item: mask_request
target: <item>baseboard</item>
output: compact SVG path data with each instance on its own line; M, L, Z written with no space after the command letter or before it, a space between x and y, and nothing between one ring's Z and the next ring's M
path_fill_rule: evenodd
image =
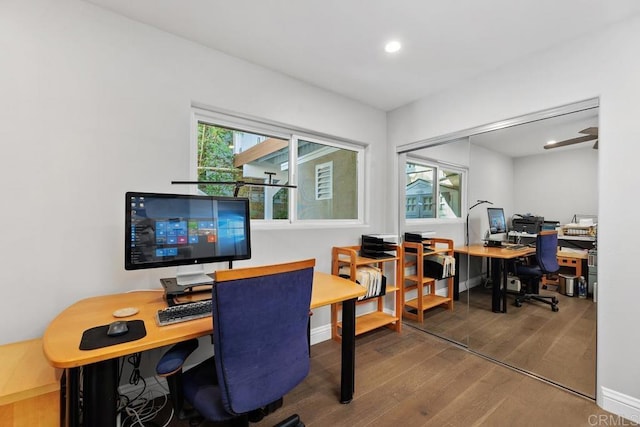
M608 424L611 425L636 425L640 424L640 399L635 398L601 386L602 406L603 409L624 418L634 424Z
M310 339L311 345L313 345L321 342L326 341L331 339L331 331L332 333L331 323L320 327L314 328L310 331Z

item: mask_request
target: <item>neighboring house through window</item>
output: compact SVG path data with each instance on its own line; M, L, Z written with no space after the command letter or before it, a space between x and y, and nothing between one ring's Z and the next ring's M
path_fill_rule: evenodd
M462 214L462 185L467 170L450 166L445 166L420 160L408 159L405 167L406 185L405 191L406 203L406 219L445 218L460 218Z
M199 110L193 112L196 138L195 160L198 181L239 182L247 183L239 189L238 196L250 198L251 219L274 221L285 220L291 222L311 220L317 221L336 220L363 222L364 190L364 147L338 140L310 135L302 136L290 129L252 120ZM199 185L199 190L210 195L233 195L235 186L231 184ZM251 185L251 183L263 183L295 185L296 189Z

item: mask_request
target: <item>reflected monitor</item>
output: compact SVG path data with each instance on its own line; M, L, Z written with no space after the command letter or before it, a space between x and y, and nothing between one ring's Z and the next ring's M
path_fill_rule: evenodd
M489 240L494 241L501 241L506 240L507 227L503 208L491 207L487 209L489 224Z

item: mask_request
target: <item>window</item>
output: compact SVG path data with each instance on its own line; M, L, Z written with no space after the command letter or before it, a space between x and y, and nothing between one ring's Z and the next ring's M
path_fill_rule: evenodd
M238 196L250 198L251 219L272 221L341 220L362 222L363 201L364 147L326 138L304 137L296 135L292 130L258 122L205 112L198 111L194 114L197 139L194 154L198 181L215 181L216 184L199 185L199 190L207 194L233 196L236 186L228 183L242 182L246 184L238 188ZM281 184L298 186L295 190L259 184Z
M406 181L405 195L406 199L406 219L439 218L460 218L462 213L462 183L465 177L464 169L416 160L407 160L405 169Z

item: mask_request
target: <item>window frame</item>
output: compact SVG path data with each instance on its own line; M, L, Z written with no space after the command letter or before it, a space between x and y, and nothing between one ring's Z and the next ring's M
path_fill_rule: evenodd
M252 227L257 229L286 227L287 228L302 228L315 227L319 228L349 226L361 226L366 224L364 214L366 185L364 180L366 166L368 146L364 144L345 140L337 137L320 134L293 126L268 121L236 113L217 111L198 106L192 106L190 129L189 168L189 179L196 181L198 176L197 164L198 144L198 123L202 122L217 126L289 140L289 180L297 186L298 178L298 141L303 140L339 149L348 150L356 152L357 182L358 199L357 204L357 219L298 219L296 209L298 198L296 189L289 189L289 219L251 219ZM193 185L193 191L197 191L197 185Z
M410 163L434 169L434 177L435 187L432 194L432 202L435 206L436 218L407 218L407 199L406 190L404 193L404 224L410 226L420 224L440 224L464 222L467 211L467 191L468 193L467 183L469 168L465 166L417 156L407 156L404 163L405 164L403 173L406 177L406 165ZM460 182L460 193L461 197L460 216L453 218L446 218L438 217L439 211L438 203L440 192L440 181L438 174L441 169L456 172L461 175Z

